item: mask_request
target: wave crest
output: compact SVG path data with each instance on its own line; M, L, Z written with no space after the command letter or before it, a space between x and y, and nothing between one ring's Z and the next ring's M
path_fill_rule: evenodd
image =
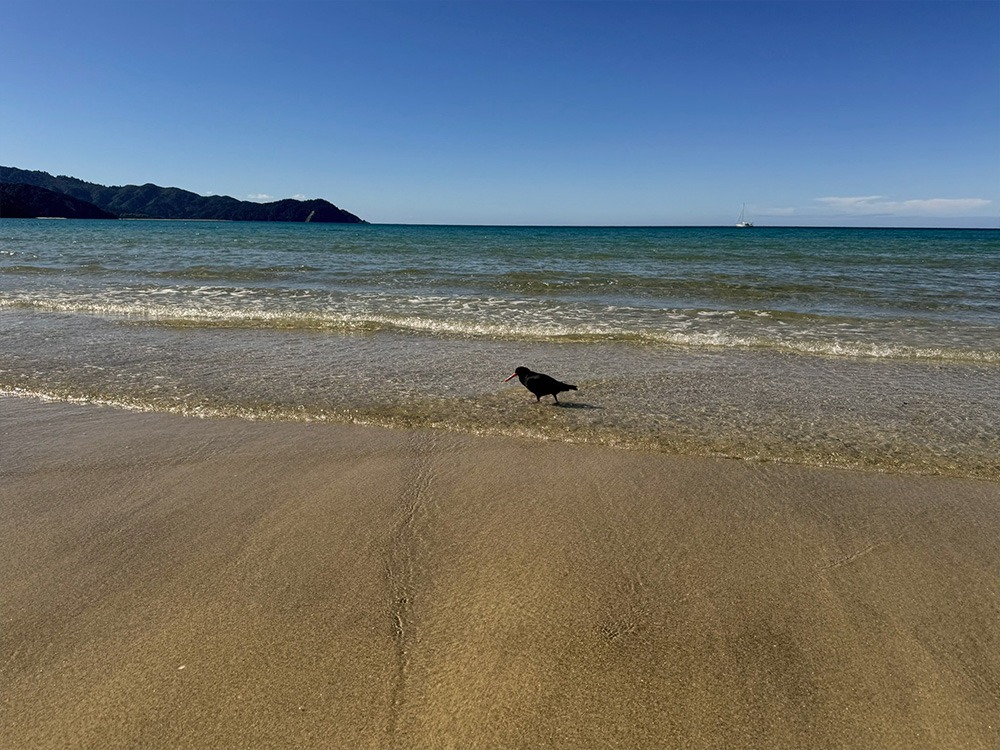
M0 309L23 309L36 311L116 317L130 324L195 329L238 329L323 331L342 334L373 334L383 332L445 337L490 339L507 341L581 343L618 343L645 346L667 346L694 349L749 349L828 357L921 360L984 364L1000 364L1000 351L942 346L918 346L874 341L835 333L824 334L815 321L819 316L761 311L730 311L710 310L660 311L660 325L627 326L621 322L591 323L582 315L565 315L562 322L546 320L543 311L516 310L517 302L506 301L508 310L495 310L495 317L505 322L486 322L483 308L471 310L461 305L442 305L433 309L440 317L430 314L388 313L326 309L296 310L206 305L201 307L168 304L82 300L0 299ZM809 318L807 326L795 326L797 318ZM170 290L161 290L157 296L169 296ZM711 326L711 330L694 330Z

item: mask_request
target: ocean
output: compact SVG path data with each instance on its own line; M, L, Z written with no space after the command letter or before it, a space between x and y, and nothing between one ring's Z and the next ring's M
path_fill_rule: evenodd
M993 230L477 227L146 221L3 220L0 230L0 394L208 417L329 422L439 429L752 460L1000 480L1000 232ZM502 382L520 364L577 385L579 390L540 404L515 381Z

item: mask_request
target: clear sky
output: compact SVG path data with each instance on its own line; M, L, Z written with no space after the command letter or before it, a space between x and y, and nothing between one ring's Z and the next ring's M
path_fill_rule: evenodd
M1000 226L1000 2L813 1L753 2L390 1L218 0L2 0L0 28L6 70L0 93L0 163L114 185L148 182L244 199L324 198L375 223L732 225L744 201L751 219L761 225Z

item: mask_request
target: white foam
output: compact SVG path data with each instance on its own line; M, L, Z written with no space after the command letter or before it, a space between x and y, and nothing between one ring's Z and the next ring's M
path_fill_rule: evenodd
M418 296L396 301L372 294L309 301L297 308L292 300L257 296L251 291L204 286L189 290L176 289L124 290L97 299L65 292L53 297L8 294L0 299L0 309L26 308L43 311L105 316L185 327L232 327L371 332L386 331L432 335L529 341L625 342L693 348L727 348L764 349L799 354L854 358L934 360L992 364L1000 362L999 350L878 342L864 338L873 336L853 323L831 321L825 328L810 321L807 327L773 318L768 311L750 311L744 316L733 310L652 311L621 307L611 314L605 306L599 312L579 305L545 304L523 299ZM402 307L400 313L385 313L377 308Z

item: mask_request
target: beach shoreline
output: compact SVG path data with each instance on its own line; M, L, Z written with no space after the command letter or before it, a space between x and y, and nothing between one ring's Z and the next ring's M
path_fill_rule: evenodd
M993 748L999 743L1000 652L997 633L1000 554L1000 483L976 480L889 474L650 453L443 431L206 419L0 397L0 512L2 645L0 746L21 748L366 747Z

